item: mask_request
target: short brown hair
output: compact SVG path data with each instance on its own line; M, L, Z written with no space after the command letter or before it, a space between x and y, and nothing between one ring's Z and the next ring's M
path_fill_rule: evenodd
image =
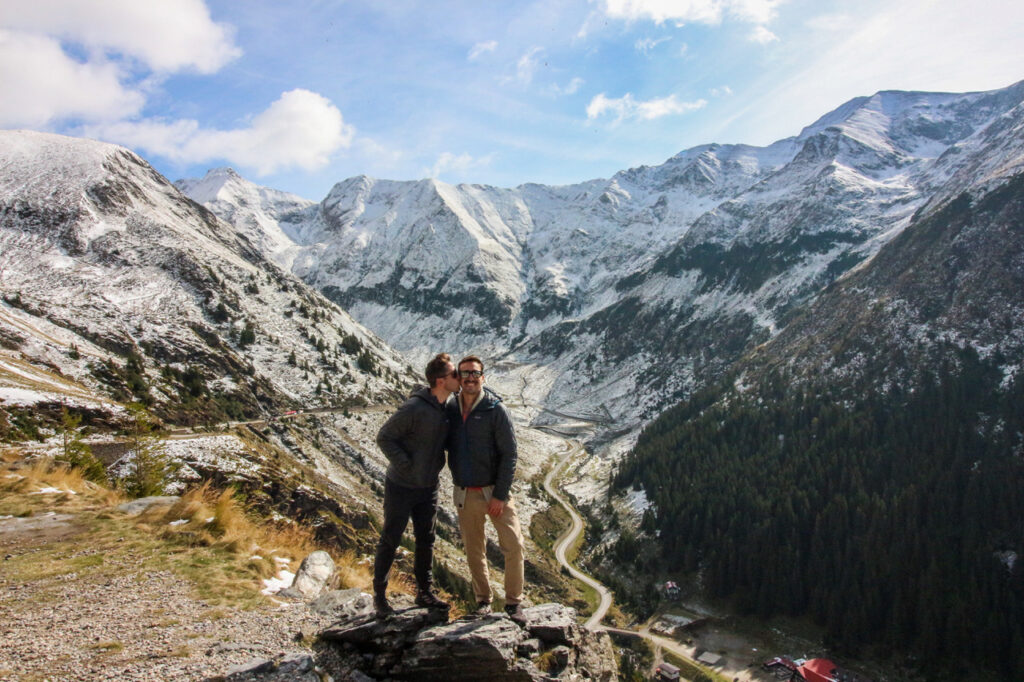
M461 368L461 365L470 362L474 362L480 365L481 373L484 369L484 364L482 360L477 356L473 355L469 355L460 360L456 368Z
M450 374L446 366L452 361L450 355L446 353L440 353L427 363L425 374L429 388L433 388L437 379L442 379Z

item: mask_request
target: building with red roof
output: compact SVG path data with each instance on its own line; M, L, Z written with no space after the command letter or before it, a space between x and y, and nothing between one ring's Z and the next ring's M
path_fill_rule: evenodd
M801 678L807 682L838 682L839 669L831 660L818 658L807 661L797 668L797 673Z

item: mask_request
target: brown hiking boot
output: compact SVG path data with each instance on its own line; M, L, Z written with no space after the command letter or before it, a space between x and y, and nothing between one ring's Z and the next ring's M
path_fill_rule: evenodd
M506 604L504 608L505 613L516 623L520 625L525 624L526 620L521 605L517 603L518 604Z

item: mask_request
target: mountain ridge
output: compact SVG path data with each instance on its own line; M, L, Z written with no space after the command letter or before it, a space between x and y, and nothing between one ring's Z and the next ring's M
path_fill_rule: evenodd
M606 410L622 423L639 424L663 407L693 392L745 352L772 337L786 324L789 315L833 281L869 259L908 224L915 212L976 182L981 167L997 182L1019 163L1019 141L999 128L1015 129L1023 117L1024 82L1001 90L960 94L887 91L849 101L792 136L766 147L708 144L679 152L662 164L623 170L611 177L556 187L528 184L508 189L425 180L402 182L355 178L339 182L317 208L310 208L296 234L306 241L292 271L339 303L408 356L421 359L436 349L466 349L494 358L530 401L549 408L592 413ZM661 355L653 376L639 382L636 371ZM655 396L640 389L652 380L665 388Z
M0 277L7 320L20 319L9 346L67 376L96 388L105 383L124 399L175 403L182 389L175 374L197 367L205 377L204 399L223 401L206 419L222 418L225 405L253 417L297 401L324 401L323 386L330 385L335 400L390 399L411 374L406 362L344 312L266 259L258 245L207 209L185 197L137 155L114 145L41 133L0 131ZM137 357L135 389L124 384L124 358ZM366 353L359 368L356 355Z

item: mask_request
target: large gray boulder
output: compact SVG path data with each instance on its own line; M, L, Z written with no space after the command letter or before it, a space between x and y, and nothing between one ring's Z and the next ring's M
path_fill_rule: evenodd
M329 589L336 573L336 564L327 552L319 550L311 553L302 562L291 586L279 592L278 596L294 599L312 600L318 598L324 592Z
M248 663L231 668L221 679L225 682L323 682L332 678L318 668L312 656L300 653L285 654L273 660L267 659L257 659Z
M364 651L377 652L391 652L397 650L402 650L426 628L447 621L447 613L436 609L412 608L397 611L382 619L374 613L357 616L343 620L323 630L319 636L322 640L339 642L352 645Z
M554 603L549 603L523 609L525 621L524 627L534 636L546 644L556 646L561 644L572 645L579 641L581 628L577 620L577 615L575 609Z
M602 682L611 682L618 679L618 660L609 634L604 631L595 632L582 627L580 640L573 650L577 656L573 666L578 674L584 679Z
M309 604L310 611L319 615L333 618L336 622L345 619L369 615L374 612L373 597L357 588L352 588L345 590L332 590L323 594Z

